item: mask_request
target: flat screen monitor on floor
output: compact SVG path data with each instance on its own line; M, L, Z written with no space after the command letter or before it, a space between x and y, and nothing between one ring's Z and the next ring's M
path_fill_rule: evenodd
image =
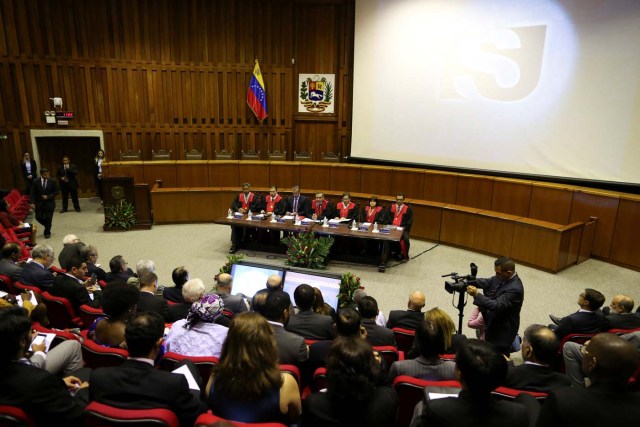
M314 274L306 272L300 272L293 270L291 270L286 272L284 284L284 291L290 295L292 302L295 306L294 294L295 288L301 284L307 284L313 287L319 288L322 292L324 301L337 311L338 305L338 295L340 287L341 276L328 274Z
M250 299L257 291L265 288L268 277L275 274L284 277L284 270L273 266L254 263L239 262L232 265L231 274L233 277L233 294L243 294Z

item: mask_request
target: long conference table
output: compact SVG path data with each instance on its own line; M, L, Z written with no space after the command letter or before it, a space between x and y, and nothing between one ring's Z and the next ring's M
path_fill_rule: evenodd
M250 219L245 215L241 217L222 217L215 219L214 223L255 230L267 230L287 234L305 231L313 226L314 233L319 236L328 236L359 241L369 241L379 244L375 261L379 272L385 272L390 249L389 242L400 242L403 232L390 225L390 232L373 233L374 225L372 224L367 227L362 227L357 230L352 230L351 226L352 222L342 223L336 227L323 227L321 223L314 222L297 224L292 220L287 220L283 222L273 222L267 218L258 219L254 218ZM361 256L347 244L348 260L357 262L370 263L371 257ZM247 247L247 243L237 239L232 242L236 250ZM330 252L330 256L338 258L334 249L335 241ZM232 235L237 236L242 233L232 233Z

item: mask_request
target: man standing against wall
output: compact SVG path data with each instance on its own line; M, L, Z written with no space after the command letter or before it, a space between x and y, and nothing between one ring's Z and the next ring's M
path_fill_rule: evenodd
M58 192L58 184L56 180L50 178L49 170L43 167L40 171L41 179L34 180L31 187L31 198L35 211L36 220L44 226L44 234L45 238L50 238L53 214L55 210L55 197Z
M63 163L57 168L57 176L60 183L60 187L62 195L62 208L61 213L67 212L69 193L71 196L73 205L76 212L81 212L78 197L78 184L76 176L77 174L77 165L70 163L70 158L66 154L63 158Z

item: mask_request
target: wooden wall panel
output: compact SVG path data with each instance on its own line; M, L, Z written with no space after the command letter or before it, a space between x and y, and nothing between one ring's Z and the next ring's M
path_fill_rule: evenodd
M208 171L209 181L207 186L212 187L236 187L240 188L241 184L238 165L238 161L229 160L231 161L210 161L208 165Z
M611 193L578 188L574 190L570 219L571 222L588 222L590 217L598 217L592 250L592 254L599 257L608 258L609 256L615 225L619 202L619 195Z
M163 189L161 188L151 192L151 196L154 215L154 219L155 223L185 222L189 221L191 213L187 208L189 205L189 193L188 189Z
M570 214L573 195L573 187L563 185L534 182L532 186L531 201L529 211L529 217L531 218L563 225L569 223Z
M134 178L134 183L145 183L143 165L141 161L136 161L134 162L112 162L104 166L104 175L110 177L125 176Z
M519 217L515 215L509 215L491 211L480 211L476 217L473 246L474 249L485 253L492 254L496 256L510 256L512 248L514 229L514 221Z
M458 183L455 203L458 205L473 207L485 210L491 209L491 202L493 194L493 177L487 177L472 175L460 174L458 177Z
M144 182L152 186L156 180L162 180L162 188L173 188L177 187L177 177L175 161L145 161L143 164L143 176Z
M325 163L304 163L300 162L300 181L301 191L305 193L310 190L325 190L330 189L332 170L331 164Z
M179 161L181 160L175 162L176 168L176 179L177 187L181 188L198 187L205 187L209 181L208 174L208 161Z
M210 188L192 188L188 189L189 199L188 209L192 215L193 221L211 221L222 216L226 216L228 205L225 200L223 204L223 202L221 194L217 192L212 192Z
M622 197L619 202L619 206L615 228L611 246L610 259L617 263L632 266L635 268L640 268L640 245L638 242L638 230L640 214L640 197Z
M513 242L511 257L524 263L538 266L550 271L554 269L557 264L556 254L559 252L559 231L560 225L541 221L529 220L523 219L515 222Z
M301 168L299 164L291 162L278 162L274 161L269 163L269 185L276 185L280 189L290 189L293 185L300 184L300 172Z
M527 217L529 213L529 207L531 198L532 186L532 182L505 178L496 177L494 181L494 186L491 204L491 211L507 213L523 217Z
M444 205L442 212L442 219L440 235L440 242L469 248L473 247L476 218L476 214L480 209L454 205Z
M337 191L360 193L360 185L361 181L360 172L361 167L358 165L352 165L333 163L331 166L331 172L330 189Z
M238 169L239 177L242 182L237 184L239 187L242 183L246 182L250 183L255 188L268 188L270 184L269 180L268 165L267 163L256 161L240 161L238 164Z
M425 171L424 188L422 199L427 200L445 203L454 204L456 203L456 199L458 183L458 174L438 171Z
M420 201L412 201L411 205L414 217L414 222L411 231L411 236L436 242L440 241L440 232L442 220L442 208L443 204ZM391 203L385 203L387 206Z
M424 170L417 169L394 168L388 172L390 172L391 184L391 192L386 194L393 195L397 193L404 193L407 198L412 198L421 199L424 191L424 179L425 177Z
M361 168L361 192L373 195L391 195L393 192L392 187L392 183L389 177L390 168L382 166L369 166Z

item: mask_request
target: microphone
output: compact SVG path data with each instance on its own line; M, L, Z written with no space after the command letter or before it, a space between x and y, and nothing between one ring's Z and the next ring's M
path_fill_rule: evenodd
M451 272L453 273L446 274L441 276L441 277L445 277L456 276L459 274L455 272Z

